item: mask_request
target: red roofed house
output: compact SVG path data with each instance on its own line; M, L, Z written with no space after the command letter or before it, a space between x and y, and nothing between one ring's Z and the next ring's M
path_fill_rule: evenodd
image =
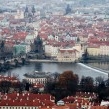
M25 32L19 32L15 34L14 34L12 38L12 40L14 40L20 43L21 42L25 42L26 36L29 34Z

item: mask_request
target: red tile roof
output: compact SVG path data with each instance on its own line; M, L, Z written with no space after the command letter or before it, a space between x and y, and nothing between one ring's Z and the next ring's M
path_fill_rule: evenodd
M22 41L23 39L23 42L28 34L27 32L17 32L19 33L15 33L12 38L14 40L18 40Z
M15 83L20 81L15 77L5 76L1 76L0 74L0 83L2 81L6 81L15 82Z
M0 95L1 97L0 106L53 106L54 104L55 103L51 100L54 100L54 97L49 94L35 94L27 92L21 93L22 94L18 93L14 92L16 93L6 94L2 94Z
M56 105L51 108L53 109L70 109L70 107L66 105L62 106L58 106Z
M108 109L108 107L106 106L91 106L91 108L89 109Z
M33 86L35 88L44 88L44 84L34 83Z

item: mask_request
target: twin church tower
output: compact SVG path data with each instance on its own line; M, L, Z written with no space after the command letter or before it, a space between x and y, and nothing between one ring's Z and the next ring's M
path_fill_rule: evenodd
M31 23L33 22L35 17L35 11L36 13L35 8L34 6L26 6L24 10L23 10L19 8L18 9L16 14L15 15L15 19L25 19L26 22Z
M28 7L26 6L24 13L24 18L25 18L27 22L32 23L35 16L35 11L36 13L35 8L34 6L30 7Z

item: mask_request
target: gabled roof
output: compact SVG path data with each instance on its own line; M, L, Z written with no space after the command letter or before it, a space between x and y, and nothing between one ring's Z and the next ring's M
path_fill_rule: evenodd
M18 32L13 35L12 39L17 40L25 40L25 39L28 34L27 32Z

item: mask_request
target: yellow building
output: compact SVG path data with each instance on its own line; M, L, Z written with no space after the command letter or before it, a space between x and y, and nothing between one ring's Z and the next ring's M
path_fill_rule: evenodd
M87 48L87 51L89 55L96 56L100 55L100 46L95 44L91 45L90 44Z
M101 44L100 47L100 55L109 56L109 44Z
M81 58L83 53L84 53L84 47L81 45L83 44L77 43L76 42L75 46L72 47L77 50L78 52L79 50L79 58Z
M109 56L109 44L101 43L99 44L92 44L88 45L87 50L89 55L96 56L100 55L105 56Z
M58 55L57 56L57 60L60 62L74 62L78 60L79 58L79 52L75 49L59 49Z

